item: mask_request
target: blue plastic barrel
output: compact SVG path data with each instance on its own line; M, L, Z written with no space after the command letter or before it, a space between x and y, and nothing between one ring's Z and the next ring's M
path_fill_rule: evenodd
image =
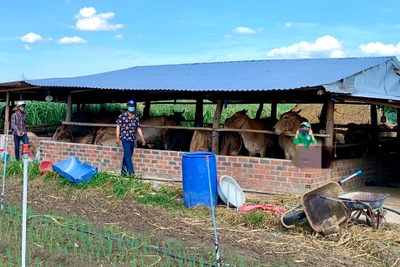
M199 152L188 152L182 154L182 176L183 198L184 206L188 208L200 205L211 207L211 205L216 206L218 194L217 193L217 176L216 157L213 152ZM208 156L209 160L211 186L212 204L211 202L209 188L209 180L207 167L206 156Z

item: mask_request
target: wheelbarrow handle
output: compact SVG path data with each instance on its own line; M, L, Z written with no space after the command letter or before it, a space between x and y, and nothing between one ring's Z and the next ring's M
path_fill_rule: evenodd
M323 196L319 195L319 198L325 199L329 200L343 203L344 202L352 202L359 203L365 206L366 207L370 207L369 203L364 202L359 200L351 200L339 199Z
M341 185L348 180L356 176L361 174L362 172L361 170L357 170L355 173L345 178L338 182L339 184L340 185Z

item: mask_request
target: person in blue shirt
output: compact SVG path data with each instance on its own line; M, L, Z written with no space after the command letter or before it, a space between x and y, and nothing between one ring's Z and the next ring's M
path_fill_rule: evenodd
M139 119L136 115L136 102L133 100L129 100L127 103L127 108L128 110L120 115L119 116L116 122L117 123L116 132L116 142L119 146L122 142L122 146L124 151L121 170L121 176L128 176L135 174L133 165L132 161L132 157L134 150L135 143L136 137L137 132L141 138L143 147L146 143L142 131L140 124Z

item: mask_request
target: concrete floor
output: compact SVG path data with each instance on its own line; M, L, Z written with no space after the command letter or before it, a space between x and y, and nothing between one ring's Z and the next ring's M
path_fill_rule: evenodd
M382 206L387 207L393 209L400 212L400 182L398 183L391 183L391 185L395 185L399 187L397 188L392 188L380 186L365 186L365 185L358 188L354 188L349 190L345 190L346 193L351 192L366 192L381 193L385 193L389 194L388 198L387 198ZM385 218L387 222L400 224L400 215L394 213L390 211L387 211Z

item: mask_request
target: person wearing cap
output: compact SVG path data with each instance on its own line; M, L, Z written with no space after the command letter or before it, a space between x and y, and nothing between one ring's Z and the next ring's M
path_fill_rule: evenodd
M119 146L122 142L122 146L124 151L122 163L121 174L123 176L129 176L135 174L133 165L132 161L132 157L134 150L136 135L137 132L141 138L143 147L146 143L142 131L140 124L139 119L136 115L136 102L133 100L129 100L127 103L127 111L121 114L116 121L117 125L116 130L116 142Z
M26 123L26 118L25 107L26 105L24 101L18 101L16 107L12 110L15 110L11 117L11 126L13 133L14 140L15 154L15 159L18 160L20 159L20 143L22 140L23 144L29 144L29 140L26 131L25 127Z
M300 145L307 147L308 147L311 145L315 145L318 143L317 142L313 134L310 123L305 121L300 124L300 128L296 131L296 136L293 141L294 145L295 143L296 148Z

